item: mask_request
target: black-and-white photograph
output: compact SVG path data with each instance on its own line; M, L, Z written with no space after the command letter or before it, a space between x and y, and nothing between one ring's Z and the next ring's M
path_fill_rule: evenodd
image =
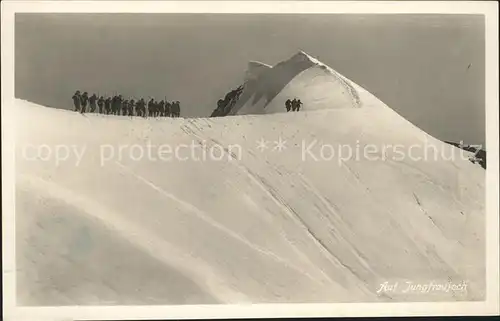
M13 16L13 103L1 108L12 110L14 166L12 175L15 228L11 231L14 260L15 305L21 307L239 305L258 304L487 302L490 281L487 276L488 246L487 193L492 198L487 172L498 165L498 146L487 137L487 19L485 13L331 13L271 12L265 13L181 12L91 12L76 10L69 12L16 12Z

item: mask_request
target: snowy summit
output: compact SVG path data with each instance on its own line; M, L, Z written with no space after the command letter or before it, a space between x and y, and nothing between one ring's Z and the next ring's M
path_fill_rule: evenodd
M273 67L260 63L250 62L247 73L252 77L247 76L244 90L239 101L232 109L231 114L257 114L283 112L283 102L290 97L300 96L304 106L304 110L311 110L341 108L357 108L365 105L372 105L375 98L365 90L348 79L303 51L299 52L287 60L279 63Z

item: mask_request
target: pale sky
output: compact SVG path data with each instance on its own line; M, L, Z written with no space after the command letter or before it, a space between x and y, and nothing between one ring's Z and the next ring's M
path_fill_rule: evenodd
M485 144L485 114L484 17L480 15L375 15L331 14L317 15L169 14L16 14L15 37L16 97L44 105L60 108L72 108L71 96L77 90L106 94L121 93L126 97L139 96L181 101L183 117L207 117L216 106L217 100L241 84L248 60L256 60L273 65L294 55L300 49L315 57L371 92L411 122L438 139Z

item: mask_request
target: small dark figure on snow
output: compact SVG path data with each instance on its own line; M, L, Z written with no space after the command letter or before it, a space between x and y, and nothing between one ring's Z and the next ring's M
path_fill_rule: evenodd
M110 97L106 98L106 99L104 103L105 105L105 112L106 114L110 114L112 110L112 99L113 98Z
M97 97L95 93L93 95L89 97L90 112L95 112L97 105L96 107Z
M84 113L86 112L86 108L89 97L88 99L88 93L86 92L85 91L81 97L81 111L79 112Z
M98 108L98 113L102 114L103 112L104 105L105 101L103 96L100 96L100 97L97 102Z
M172 117L176 117L177 113L177 102L175 101L174 100L171 104L170 112L171 116Z
M134 110L135 102L133 98L132 101L131 99L128 105L128 116L133 116L134 112Z
M150 102L148 102L148 113L149 117L154 117L155 115L155 100L153 99L152 98Z
M171 117L172 115L172 104L170 102L166 101L165 108L165 116L167 117Z
M75 111L80 111L81 105L81 95L79 90L78 89L72 97L73 101L73 102L75 109Z
M294 98L291 103L292 111L296 111L297 109L297 104L298 102L296 98Z
M142 99L139 99L136 104L135 107L135 115L138 116L142 116L142 107L141 103Z
M154 117L158 117L159 115L159 102L155 100L154 103L154 108L153 113L154 111Z
M137 109L138 113L139 116L146 117L146 103L143 97L138 101L137 105Z
M172 110L171 113L172 113L174 117L180 117L180 103L179 101L175 101L172 106Z
M300 109L303 104L299 98L296 103L296 111L300 111Z
M287 99L285 103L285 106L288 113L291 109L292 105L292 101L289 99Z
M164 117L165 115L165 101L163 100L161 100L159 104L159 113L160 117Z
M153 116L154 110L154 100L152 97L148 103L148 116L151 117Z
M122 104L122 115L127 115L129 107L129 102L128 100L124 100Z
M225 106L226 101L223 99L219 99L217 103L217 109L223 110Z
M117 95L119 96L114 96L112 100L112 113L115 115L120 115L120 114L122 107L122 99L121 95Z
M120 113L123 109L123 99L122 95L118 95L118 105L117 107L118 111L118 115L120 115Z
M118 97L116 95L112 97L111 106L111 114L116 114L117 110L117 101Z

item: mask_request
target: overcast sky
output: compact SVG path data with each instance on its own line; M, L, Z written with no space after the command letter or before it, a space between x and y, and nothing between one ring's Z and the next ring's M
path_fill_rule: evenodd
M15 36L16 46L16 97L44 105L60 108L72 108L71 95L77 90L107 94L118 92L125 96L165 98L180 101L184 117L208 116L215 107L217 99L241 84L248 60L257 60L273 65L292 56L301 49L322 61L371 92L410 121L439 139L485 144L484 67L484 17L477 15L256 15L144 14L16 14Z

